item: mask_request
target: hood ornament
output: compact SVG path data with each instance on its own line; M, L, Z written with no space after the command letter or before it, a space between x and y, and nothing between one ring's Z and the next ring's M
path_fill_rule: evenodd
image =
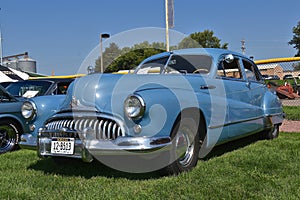
M80 103L78 99L77 100L75 96L72 96L71 102L70 105L71 108L75 108L79 106Z

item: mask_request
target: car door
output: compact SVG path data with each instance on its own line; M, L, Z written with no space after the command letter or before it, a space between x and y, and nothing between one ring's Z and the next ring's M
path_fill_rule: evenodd
M244 70L244 75L246 79L246 82L250 90L251 96L250 102L251 106L251 115L248 121L249 126L251 127L253 132L257 132L263 128L263 117L264 113L263 110L264 94L265 94L267 90L267 86L265 85L263 80L257 67L253 62L245 58L242 58L241 60Z
M218 69L218 77L223 81L224 89L226 93L226 97L228 106L228 123L224 125L227 126L228 134L228 138L233 138L242 136L251 132L251 128L247 127L248 121L255 115L251 112L252 108L251 89L250 90L249 85L244 76L244 69L241 62L241 58L238 56L233 56L231 60L226 59L224 55L219 64Z

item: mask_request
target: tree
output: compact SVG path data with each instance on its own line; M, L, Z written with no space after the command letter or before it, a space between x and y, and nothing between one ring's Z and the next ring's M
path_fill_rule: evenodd
M150 44L148 41L141 42L143 43L136 44L131 47L125 47L121 49L114 43L111 43L108 48L107 47L103 53L103 64L105 73L116 72L120 70L129 70L134 68L140 64L146 58L151 56L165 51L165 43L161 42L154 42ZM222 48L227 49L228 43L220 44L221 40L214 36L213 31L206 30L202 32L196 32L185 38L180 42L178 46L171 46L170 49L172 50L186 48L206 47L207 48ZM100 71L100 57L96 61L95 71L98 72Z
M227 49L228 47L228 43L221 44L221 40L215 36L214 37L214 32L209 30L205 30L202 32L197 32L190 34L190 36L186 38L183 39L178 45L180 49L185 48L203 47L204 48L220 48Z
M159 43L155 42L151 44L146 41L141 43L137 44L130 48L128 47L124 47L118 57L114 57L116 58L106 67L104 64L105 73L114 72L121 70L129 70L134 68L139 65L142 61L148 57L152 56L152 55L160 53L164 51L164 43Z
M197 41L193 39L190 36L185 38L178 44L178 48L180 49L189 48L200 48L201 46Z
M110 47L105 48L105 51L103 53L103 67L104 69L108 66L121 54L121 50L118 46L118 45L114 43L110 43L109 46ZM97 72L101 71L101 61L100 57L96 60L95 71Z
M294 33L292 41L291 39L288 44L291 45L293 45L294 48L297 49L298 52L297 53L295 56L300 56L300 21L299 21L297 26L293 27L293 33Z

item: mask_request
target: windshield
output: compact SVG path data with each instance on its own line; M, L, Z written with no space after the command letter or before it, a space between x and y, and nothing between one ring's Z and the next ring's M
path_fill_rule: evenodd
M170 57L165 57L149 61L144 63L137 68L135 72L137 74L181 74L179 73L188 74L195 73L208 74L210 71L212 63L212 59L210 56L204 55L171 55L171 59Z
M52 82L46 81L21 81L19 82L14 82L7 86L6 90L11 94L16 97L26 97L28 98L36 96L41 96L45 94L49 88L51 86Z

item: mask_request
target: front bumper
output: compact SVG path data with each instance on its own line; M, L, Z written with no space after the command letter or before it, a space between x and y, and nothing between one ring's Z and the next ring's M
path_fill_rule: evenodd
M91 162L94 157L101 156L111 155L112 156L134 156L137 154L158 155L164 152L169 152L172 147L172 142L170 137L119 137L114 140L93 139L79 138L75 139L74 153L71 155L59 154L55 154L51 153L51 144L52 138L43 136L44 137L38 136L38 155L41 157L54 156L76 158L81 159L85 162Z
M18 143L20 147L20 148L25 149L33 150L37 150L37 138L35 137L31 134L22 134L20 138L20 142Z

